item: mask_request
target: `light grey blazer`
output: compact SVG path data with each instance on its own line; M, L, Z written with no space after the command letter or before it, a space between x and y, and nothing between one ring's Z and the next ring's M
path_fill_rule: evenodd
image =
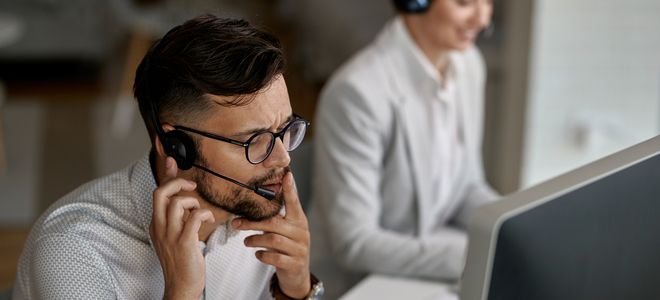
M498 197L485 181L482 167L481 150L484 110L485 66L480 53L475 47L462 52L454 51L449 56L456 73L457 93L456 98L466 155L465 168L448 203L439 204L434 197L429 160L434 154L428 139L430 129L421 123L419 116L426 113L422 92L424 79L422 65L413 55L414 49L403 40L413 43L401 18L397 17L388 23L373 43L354 56L334 74L322 91L315 119L314 197L309 219L312 230L312 267L314 272L327 273L330 257L345 269L361 273L374 272L455 280L461 275L467 240L464 231L457 229L466 225L473 208Z

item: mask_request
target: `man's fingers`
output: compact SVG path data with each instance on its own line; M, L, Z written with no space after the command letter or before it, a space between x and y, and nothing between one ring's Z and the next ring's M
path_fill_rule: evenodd
M183 217L186 210L200 209L200 205L198 200L192 197L172 196L170 202L167 208L167 226L169 234L174 234L178 236L184 224Z
M285 206L286 208L286 214L285 219L296 220L306 219L300 203L298 195L295 190L293 182L293 174L289 171L284 177L282 181L282 186Z
M284 254L268 251L260 250L255 253L256 258L262 262L269 265L275 266L276 268L295 271L304 269L304 265L297 260L291 257Z
M211 211L207 209L196 209L191 212L187 219L183 228L182 238L193 238L197 239L199 230L202 222L210 223L214 223L215 221L214 217Z
M167 183L162 185L154 191L154 199L159 198L169 198L173 196L181 191L193 191L196 187L196 183L192 181L186 180L182 178L177 178L172 180Z
M187 191L191 191L196 188L196 184L197 183L180 178L170 180L170 181L162 185L153 192L153 217L154 223L157 228L164 228L167 223L167 210L171 197L178 193L182 190Z
M301 238L308 241L309 232L307 230L307 225L306 221L303 228L300 228L301 224L295 224L293 221L276 217L274 217L260 222L251 221L241 218L236 218L231 222L232 228L239 230L249 230L269 232L277 233L296 240Z
M297 244L291 239L281 235L273 233L266 233L264 234L259 234L250 236L244 239L244 243L247 247L262 248L267 248L273 250L277 250L273 252L281 252L290 256L296 257L303 256L306 252L306 248L301 246Z

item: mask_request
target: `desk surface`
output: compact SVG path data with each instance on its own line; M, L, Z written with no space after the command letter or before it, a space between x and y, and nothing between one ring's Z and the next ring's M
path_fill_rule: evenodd
M340 298L340 300L361 300L365 299L398 300L403 299L412 300L458 300L458 296L456 295L454 286L450 284L414 279L372 274L361 281Z

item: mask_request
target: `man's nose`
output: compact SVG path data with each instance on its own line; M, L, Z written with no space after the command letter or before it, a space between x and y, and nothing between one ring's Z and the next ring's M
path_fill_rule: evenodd
M288 152L280 138L275 138L275 144L273 145L273 149L271 153L267 159L263 161L264 167L269 168L282 168L288 166L291 160Z

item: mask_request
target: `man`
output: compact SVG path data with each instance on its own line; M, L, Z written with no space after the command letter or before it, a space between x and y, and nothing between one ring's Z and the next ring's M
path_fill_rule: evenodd
M289 156L287 152L295 149L304 136L308 121L293 115L282 73L284 66L283 50L277 38L243 21L222 19L206 14L174 28L150 49L138 68L134 89L153 147L148 154L124 170L84 185L60 200L45 212L33 227L20 259L14 299L299 299L319 299L323 287L309 272L309 234L306 220L293 185L293 176L288 172Z
M477 34L489 24L493 4L488 0L463 1L459 0L394 0L400 13L387 24L372 43L351 59L334 74L323 89L317 110L315 133L315 206L312 211L323 224L312 224L312 235L326 234L325 245L313 245L313 271L323 277L329 287L328 299L334 298L366 274L371 272L456 281L462 272L467 239L464 229L474 208L497 198L497 194L489 187L484 178L481 157L481 145L484 103L485 65L479 52L474 46ZM344 269L333 268L336 262ZM324 240L316 237L315 243Z

